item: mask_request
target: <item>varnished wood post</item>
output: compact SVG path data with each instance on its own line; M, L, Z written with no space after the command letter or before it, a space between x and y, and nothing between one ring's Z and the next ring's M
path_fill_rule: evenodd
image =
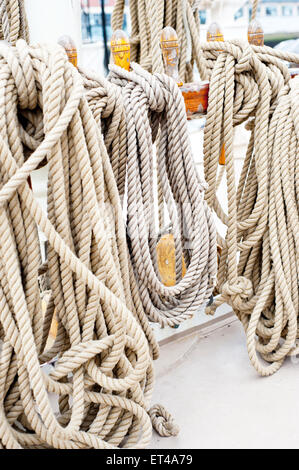
M176 32L173 28L168 26L163 29L161 34L160 41L161 49L163 58L165 73L176 81L179 86L182 86L183 84L179 77L179 73L178 69L179 63L179 48L178 37Z
M251 21L248 27L248 40L249 44L255 45L258 46L263 46L264 44L264 32L261 25L257 20L252 20L254 21Z
M207 31L207 41L210 42L216 41L223 42L224 40L223 34L221 29L218 23L214 22L212 23L211 23Z
M183 83L180 79L178 70L179 58L179 47L177 33L172 27L167 27L162 30L160 40L161 49L163 57L165 71L167 75L173 78L177 83L181 91L184 98L187 116L190 120L194 114L206 114L208 103L209 82L191 83Z
M128 71L130 70L130 43L129 38L125 32L121 30L116 30L113 34L111 38L111 50L113 58L114 63L124 69Z
M70 63L72 63L77 69L78 65L78 55L76 46L73 40L70 36L65 35L61 37L60 37L58 41L58 45L59 43L65 50L67 54Z

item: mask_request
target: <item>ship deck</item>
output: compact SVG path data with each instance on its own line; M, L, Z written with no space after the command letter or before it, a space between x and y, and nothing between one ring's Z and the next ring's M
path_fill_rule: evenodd
M246 337L241 325L237 319L234 319L223 327L216 323L210 332L203 329L198 333L176 340L161 347L161 355L156 364L156 382L153 403L161 403L171 412L180 428L180 433L178 437L163 438L154 433L151 445L151 449L205 449L230 448L234 449L279 448L298 448L299 438L298 418L299 412L298 389L299 389L298 358L287 359L280 370L275 375L265 378L259 376L249 361L246 346Z

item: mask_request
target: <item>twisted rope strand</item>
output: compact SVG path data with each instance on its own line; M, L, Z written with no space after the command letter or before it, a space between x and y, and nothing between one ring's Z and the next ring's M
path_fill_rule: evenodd
M151 75L136 64L132 64L132 71L128 72L112 65L108 83L99 78L83 75L89 103L99 127L106 129L106 140L116 180L120 172L127 181L126 187L122 178L119 191L126 189L125 198L125 211L127 215L127 231L128 243L131 260L144 309L150 320L161 324L174 326L189 318L209 299L213 291L216 273L216 233L211 214L203 198L205 186L198 178L193 160L188 136L184 103L180 92L175 83L165 75L157 74ZM155 203L156 199L154 185L155 171L153 160L155 139L157 142L156 149L157 169L159 174L162 194L168 214L174 240L175 256L176 284L172 287L167 287L162 283L158 269L156 247L158 236L156 225ZM118 134L116 125L121 119L125 119L125 130L120 147L120 141L115 139ZM117 106L106 106L105 96L110 95L112 88L117 99ZM183 255L187 265L186 275L182 277L182 259ZM110 149L107 135L113 137L114 147ZM121 170L118 165L123 158L124 165ZM126 155L120 155L124 150Z
M204 159L205 177L209 187L206 193L206 201L227 228L225 240L218 238L222 251L218 273L217 291L221 294L209 311L213 312L223 301L230 304L241 321L246 332L249 357L256 370L262 375L270 375L279 369L286 357L297 353L299 280L298 275L298 234L299 224L297 190L298 186L297 169L298 135L298 79L291 80L283 60L298 62L298 56L277 51L267 47L250 46L243 41L223 42L221 54L217 53L217 43L202 44L202 52L209 66L207 72L210 82L209 104L204 139ZM232 146L234 127L246 122L251 135L238 186L236 184ZM217 195L217 163L223 142L226 150L226 170L228 210L226 214ZM265 365L261 358L270 364Z
M144 312L128 256L120 202L108 155L102 137L86 101L82 80L60 47L28 47L24 41L18 41L15 49L1 44L0 57L0 148L0 345L0 443L4 448L80 448L145 447L151 438L152 426L147 412L153 388L152 357L158 357L158 348ZM48 215L43 213L27 184L27 176L43 162L48 162ZM46 235L49 245L47 266L51 292L45 317L42 313L38 277L41 260L37 227ZM55 315L58 322L58 333L50 350L46 347L49 328ZM58 396L59 416L54 415L49 399L49 392ZM48 376L41 365L55 361Z

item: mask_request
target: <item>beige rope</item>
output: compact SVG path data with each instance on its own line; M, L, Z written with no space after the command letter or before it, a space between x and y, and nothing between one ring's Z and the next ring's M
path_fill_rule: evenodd
M7 40L10 44L15 45L18 39L23 39L27 42L29 42L29 33L27 19L23 0L0 0L0 40Z
M154 429L162 436L165 437L177 436L179 433L179 429L169 412L163 407L160 405L156 405L151 408L149 414L153 424Z
M258 5L259 4L259 0L253 0L252 3L252 7L251 20L255 20L257 15Z
M269 375L279 368L287 355L297 354L298 308L298 230L297 168L298 138L296 95L298 86L295 81L292 88L288 71L282 60L298 63L298 56L279 52L266 47L250 47L247 43L227 42L219 54L219 43L200 45L196 16L192 10L195 5L192 1L172 1L170 6L165 2L166 13L164 17L169 25L177 29L182 49L180 67L181 78L187 78L188 36L190 32L192 43L192 58L196 63L202 78L210 80L209 104L204 143L204 163L206 180L209 186L205 196L208 203L228 229L225 240L218 233L218 242L223 248L219 270L217 290L222 294L216 301L211 311L225 301L231 304L245 328L250 359L260 374ZM234 127L246 122L251 136L238 188L236 187L233 148ZM218 164L219 154L224 143L226 154L226 178L228 194L228 214L224 210L216 195L221 176ZM134 18L134 32L139 31L140 40L146 35L143 18L138 16ZM157 64L152 60L143 64L143 43L140 42L140 50L136 54L141 64L151 70L155 70ZM258 0L253 0L252 19L257 16ZM149 36L146 57L150 57L153 38ZM261 362L258 355L268 362L268 366ZM183 36L181 26L183 22L185 27ZM131 11L135 2L131 0ZM116 8L115 17L120 12ZM133 37L134 44L137 38Z
M130 41L131 45L132 61L138 62L143 68L151 72L163 73L163 66L159 43L161 30L166 26L171 26L177 31L181 52L179 66L180 77L183 81L188 82L192 81L192 74L193 64L195 60L202 79L206 80L206 70L204 61L200 53L199 36L199 2L195 0L129 0L130 12L132 28ZM117 0L112 15L112 27L114 31L122 28L124 11L125 0Z
M191 317L204 304L210 299L214 287L217 265L215 227L209 210L204 201L204 184L198 177L193 159L188 135L184 101L176 84L168 76L157 74L151 75L136 64L132 64L132 72L127 72L117 66L111 66L110 83L95 77L84 77L88 101L99 126L105 130L106 142L120 193L124 196L124 177L128 178L124 200L127 217L127 234L129 250L134 271L144 309L150 320L161 324L174 326ZM155 186L154 149L153 145L156 140L156 158L161 184L162 195L174 240L176 267L176 285L168 288L162 282L158 268L156 249L159 231L156 222L155 204L157 200ZM187 265L187 273L182 278L182 258L183 254ZM114 101L109 99L113 95Z
M103 140L86 101L81 78L60 47L28 47L24 41L18 41L16 47L0 46L0 258L0 445L5 448L79 448L144 447L150 442L152 427L147 411L153 387L152 357L157 357L158 349L143 310L128 258L125 233L117 189ZM45 317L42 313L38 281L39 268L41 264L37 226L46 235L49 245L48 266L51 294ZM48 163L48 215L43 213L27 183L28 175L43 161ZM58 322L57 337L51 349L45 349L49 331L54 314ZM55 415L50 404L49 392L56 395L59 405L59 416ZM50 361L55 363L48 376L42 366Z
M298 79L290 80L289 72L282 60L298 62L299 56L280 52L267 47L258 47L235 41L222 43L220 55L217 51L217 43L207 43L202 46L203 54L209 66L210 83L209 104L204 137L204 157L205 177L209 185L205 199L228 229L224 241L218 233L218 242L223 248L218 275L217 288L221 295L212 307L212 311L224 301L231 305L244 326L247 336L247 343L250 360L261 375L270 375L280 367L286 357L297 353L298 321L299 272L298 249L299 245L298 188L298 151L299 147L298 108ZM233 146L234 127L247 121L251 136L238 187L236 185ZM228 214L222 207L222 201L217 198L217 180L219 152L224 143L226 156L226 178L228 198ZM260 356L270 364L265 365Z

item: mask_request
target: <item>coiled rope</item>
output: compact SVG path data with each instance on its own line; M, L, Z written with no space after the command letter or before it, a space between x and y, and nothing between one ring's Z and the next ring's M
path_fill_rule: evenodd
M296 103L298 80L290 82L290 75L283 61L298 63L298 56L280 52L266 47L256 47L237 41L221 43L221 52L218 42L200 45L198 26L191 12L196 2L189 1L155 2L155 12L151 0L144 1L143 9L137 9L138 2L131 0L130 5L132 20L132 42L136 59L150 70L161 71L161 63L156 59L158 35L156 30L168 25L178 29L181 50L180 77L189 82L188 67L195 61L202 79L210 79L209 103L204 140L204 160L205 176L208 186L205 197L207 202L227 228L225 240L218 234L218 242L223 248L218 275L217 292L222 294L208 311L212 312L224 301L230 304L242 322L246 332L249 357L257 371L262 375L270 375L278 369L288 355L294 355L299 351L296 344L298 333L298 231L298 173L296 157L298 153L298 107ZM235 176L233 145L234 127L246 122L251 135L238 187ZM228 196L228 214L223 208L223 201L218 200L217 193L224 169L217 164L223 143L226 155L226 181ZM122 0L118 0L114 14L113 26L120 27ZM187 40L190 34L192 43L192 61L187 65ZM258 0L253 0L251 19L257 18ZM185 25L185 38L182 37L181 23ZM156 24L148 28L150 21Z
M0 44L0 114L1 118L0 189L0 445L6 448L77 448L144 447L150 442L152 427L147 411L153 387L152 357L157 357L158 350L139 298L139 294L128 258L125 233L117 189L103 140L87 103L81 78L60 47L30 47L18 40L16 48ZM44 317L42 313L38 280L38 273L41 262L37 226L46 235L49 244L48 263L51 297ZM43 213L27 183L29 173L45 162L49 167L48 192L48 215ZM46 344L53 315L58 319L58 333L53 346L47 350ZM55 415L51 407L49 392L58 396L59 414ZM41 366L54 360L56 364L47 375Z
M27 42L29 42L29 32L27 18L25 11L24 4L24 0L0 0L0 40L7 40L10 44L15 45L18 39L23 39Z
M280 52L268 47L251 46L246 42L234 41L221 44L221 53L217 43L202 44L203 57L206 63L210 81L209 105L204 135L204 161L205 177L209 186L206 192L206 201L227 228L225 240L218 233L218 243L223 247L218 274L218 292L222 294L215 302L212 311L224 301L230 304L241 321L246 332L249 357L256 370L262 375L269 375L278 370L287 356L298 353L296 342L298 335L299 260L298 169L299 131L298 93L299 89L298 79L291 80L288 69L283 61L298 62L299 56ZM246 122L251 135L238 186L235 177L233 143L234 127ZM225 147L228 212L223 209L223 201L217 198L218 160L223 143Z
M125 199L127 218L127 232L129 251L144 309L150 320L165 325L174 326L189 318L204 304L210 299L215 283L217 267L216 242L216 232L212 215L204 200L205 185L198 177L193 159L188 134L184 102L177 85L166 75L157 74L151 75L136 64L132 64L132 71L128 72L116 66L111 66L111 73L109 79L114 85L100 79L84 77L89 104L99 125L106 129L106 144L111 151L111 161L121 194L124 189L127 177L127 190ZM174 242L176 265L176 284L171 287L164 286L158 268L156 247L158 233L155 210L156 198L154 158L153 146L157 139L156 160L162 198L170 223L170 230L174 237ZM183 257L186 262L187 270L183 278ZM109 109L105 106L104 95L108 97ZM112 102L109 98L112 93L116 99ZM106 124L103 117L110 116Z

